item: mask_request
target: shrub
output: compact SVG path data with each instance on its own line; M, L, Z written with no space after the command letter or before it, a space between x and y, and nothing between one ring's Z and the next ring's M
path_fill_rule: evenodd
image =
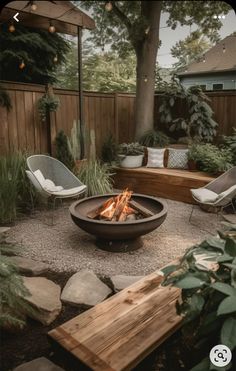
M208 103L209 99L202 91L200 87L197 86L187 89L174 78L171 83L166 85L165 91L162 97L162 103L159 108L161 122L167 125L170 131L173 132L186 133L189 139L198 139L207 142L211 142L216 134L216 129L218 125L212 118L213 112ZM181 113L176 112L179 104L182 108Z
M216 344L223 344L229 347L233 351L236 347L236 225L230 225L225 223L227 229L223 232L219 232L218 236L209 238L201 243L190 248L185 254L181 260L179 265L170 266L163 269L165 276L164 285L171 284L182 289L181 302L177 302L177 313L185 316L184 320L185 324L183 328L183 337L188 336L188 343L190 347L194 346L195 351L200 348L207 353L205 358L195 367L191 370L197 371L208 370L212 369L210 365L209 354L211 347ZM228 370L233 364L221 370Z
M122 155L128 156L129 155L131 156L140 155L144 153L144 149L142 145L141 145L137 142L133 143L123 143L119 145L118 149L118 153Z
M106 139L104 142L102 147L101 154L102 161L110 164L115 163L118 161L118 146L112 134L110 134Z
M72 157L74 162L76 162L76 160L79 160L81 156L80 133L79 122L78 122L75 120L74 119L72 130L71 128L71 133L70 137L67 137L67 144L69 152L70 153Z
M207 143L209 144L194 144L189 148L188 158L194 160L197 164L198 168L203 171L214 174L228 170L232 165L232 154L230 150L223 148L218 148L217 146Z
M139 143L144 146L149 147L163 147L167 146L170 142L170 138L164 133L162 131L154 130L149 130L140 138Z
M233 128L233 134L230 136L223 136L223 145L225 149L229 148L232 154L233 159L233 164L236 165L236 128Z
M55 140L56 146L56 155L57 159L63 163L67 167L71 170L73 170L75 165L73 158L69 150L68 144L68 140L66 135L63 130L62 130L58 132L58 133Z
M96 160L91 160L81 165L77 172L78 177L87 187L86 195L89 196L110 193L112 192L112 182L110 170L110 166L106 164L102 164L102 163Z

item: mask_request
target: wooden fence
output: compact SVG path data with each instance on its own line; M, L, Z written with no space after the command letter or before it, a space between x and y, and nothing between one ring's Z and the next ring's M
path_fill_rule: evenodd
M41 122L37 108L37 103L40 97L45 93L45 86L19 83L4 82L4 86L8 92L10 96L12 104L12 109L7 114L6 110L0 107L0 153L6 153L10 151L27 149L28 151L36 153L48 153L48 143L46 123ZM106 93L84 92L84 119L87 132L92 129L95 133L97 154L99 154L103 143L108 134L112 133L118 142L132 141L134 136L134 112L135 98L134 94L118 93ZM60 105L58 109L55 113L51 113L51 141L54 146L55 137L59 130L63 130L69 136L74 120L78 120L78 93L74 91L61 89L54 89L54 94L60 99ZM214 118L219 124L219 134L230 134L233 126L236 126L236 91L221 91L217 92L206 92L211 100L210 104L214 112ZM159 121L158 111L160 100L160 95L155 95L155 108L154 112L155 122Z

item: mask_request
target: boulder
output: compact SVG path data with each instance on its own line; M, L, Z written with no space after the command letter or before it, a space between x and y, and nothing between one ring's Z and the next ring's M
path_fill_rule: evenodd
M13 371L64 371L62 368L56 365L45 357L41 357L28 362L23 364L15 368Z
M15 264L18 268L19 272L23 274L29 274L35 276L36 276L40 275L44 273L49 269L49 265L45 264L46 263L39 262L29 258L25 258L20 256L13 256L15 257L11 257L10 259L14 265Z
M136 282L144 277L145 276L133 276L119 275L115 275L110 278L116 292L120 291Z
M59 314L61 310L62 306L60 299L60 295L61 291L60 286L49 280L43 277L23 277L23 281L25 286L28 290L32 296L27 296L25 299L28 303L32 305L34 309L31 313L27 313L28 316L37 320L43 324L47 325L54 321Z
M67 282L62 292L61 300L70 304L74 305L85 304L83 305L93 306L103 301L112 292L110 288L101 281L92 271L86 270L82 270L82 271L75 273Z

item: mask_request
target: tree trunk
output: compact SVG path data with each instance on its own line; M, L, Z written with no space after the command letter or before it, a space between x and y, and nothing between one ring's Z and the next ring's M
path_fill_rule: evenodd
M138 41L135 45L135 48L137 60L136 94L135 115L135 140L139 140L142 135L148 130L153 129L154 103L155 81L156 60L159 41L159 31L162 2L160 1L143 1L142 11L148 25L145 31L143 39Z

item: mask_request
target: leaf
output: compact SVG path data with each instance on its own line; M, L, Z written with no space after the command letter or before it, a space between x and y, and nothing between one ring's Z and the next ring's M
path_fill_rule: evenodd
M236 346L236 319L232 317L228 317L224 322L221 331L221 343L227 346L231 349L231 352Z
M171 273L175 271L176 271L179 266L177 265L170 265L168 266L167 266L160 270L164 273L165 277L166 276Z
M214 289L221 292L222 293L226 295L233 296L235 296L236 298L236 289L235 289L229 285L224 283L218 282L214 283L210 286Z
M203 359L200 363L193 367L190 371L207 371L209 370L210 362L209 358L207 357Z
M186 276L186 277L182 279L175 284L175 286L184 289L190 289L200 287L204 285L205 283L205 282L198 278L191 276Z
M236 257L236 243L234 239L228 237L226 240L225 247L225 252L230 255L234 257Z
M236 312L236 296L232 296L225 298L221 303L218 308L217 313L218 317L220 315L229 314L227 313L232 313Z
M224 253L225 241L217 237L210 237L212 238L208 238L206 241L210 246L215 247L223 251Z

